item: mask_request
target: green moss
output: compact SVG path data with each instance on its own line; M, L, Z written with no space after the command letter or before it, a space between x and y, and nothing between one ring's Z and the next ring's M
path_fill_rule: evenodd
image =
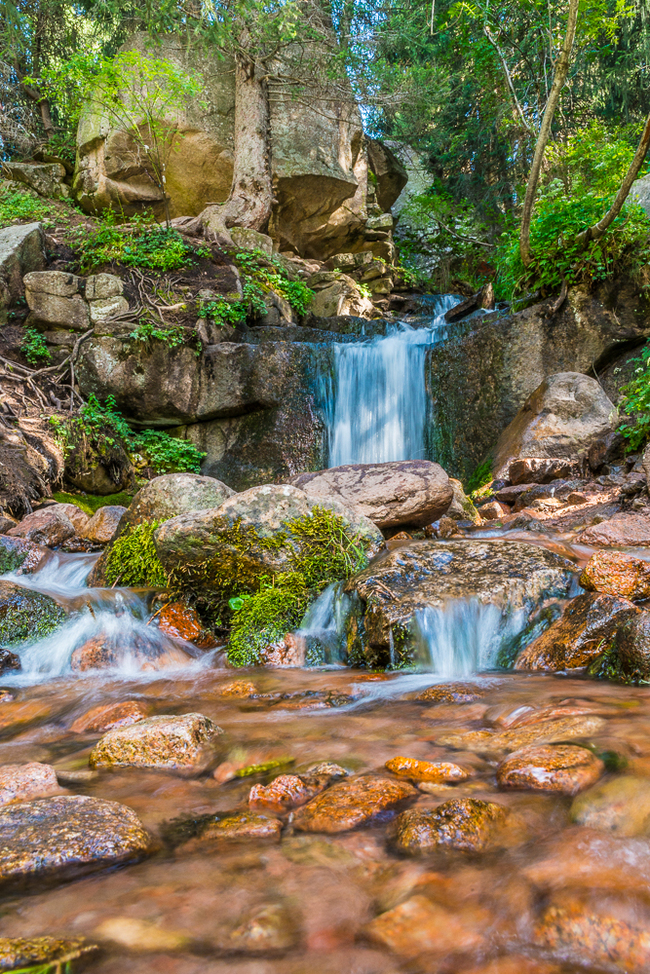
M51 598L42 594L27 590L20 590L3 599L0 605L0 646L13 646L26 641L34 642L51 634L65 621L66 616L64 610Z
M281 642L285 635L298 627L313 596L306 585L304 575L289 572L278 575L273 581L261 580L258 592L243 602L241 608L234 613L228 651L228 661L236 666L252 666L261 664L263 650L272 644Z
M151 523L144 523L126 531L114 541L108 551L104 572L105 579L108 585L116 585L154 588L167 586L168 577L158 557L153 540L153 533L161 522L155 521Z
M53 499L60 503L70 503L74 504L91 517L101 508L105 506L121 506L128 507L133 499L133 495L126 492L122 492L109 495L74 494L63 492L54 492Z
M637 669L626 666L620 657L616 647L612 644L607 645L603 640L601 647L604 651L587 667L587 674L590 678L605 680L626 685L648 685L647 673L641 673Z

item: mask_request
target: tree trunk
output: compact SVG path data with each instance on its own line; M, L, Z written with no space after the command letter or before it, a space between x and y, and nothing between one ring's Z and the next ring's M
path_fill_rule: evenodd
M548 98L536 144L535 151L527 185L521 221L520 238L520 254L525 267L530 266L532 259L530 248L530 227L533 208L545 150L550 136L554 114L569 71L571 53L575 35L578 14L579 0L570 0L566 33L562 49L557 61L550 93Z
M577 242L585 248L590 241L599 239L603 235L619 214L628 196L633 183L637 176L647 154L650 143L650 113L646 120L642 136L633 159L610 209L600 221L577 236Z
M240 55L237 59L236 68L235 140L233 180L229 198L224 204L209 204L203 211L200 217L202 224L222 245L233 246L228 228L239 226L261 231L266 229L272 211L273 195L271 168L270 127L270 114L267 84L260 65L246 59Z

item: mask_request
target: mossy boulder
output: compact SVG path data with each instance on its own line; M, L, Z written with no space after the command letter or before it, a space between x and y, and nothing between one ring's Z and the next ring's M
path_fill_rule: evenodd
M6 535L0 535L0 575L22 568L22 573L27 574L33 572L50 553L45 547L23 539Z
M138 528L156 526L167 520L180 515L217 507L234 494L231 488L214 478L188 473L172 473L155 478L138 491L126 512L122 515L114 537L96 564L88 579L88 585L95 586L113 584L120 573L131 578L129 582L122 580L124 584L134 584L153 585L164 584L164 575L159 567L152 578L146 573L137 580L137 562L141 560L139 548L141 544L147 546L150 555L157 560L150 542L151 530L140 531L131 547L133 551L118 551L119 559L111 556L112 549L119 540L133 536ZM115 566L118 559L120 563L119 571ZM129 564L130 555L134 565Z
M0 581L0 645L13 646L26 641L34 642L38 639L47 636L62 624L66 617L64 609L53 599L46 595L19 586L7 581Z

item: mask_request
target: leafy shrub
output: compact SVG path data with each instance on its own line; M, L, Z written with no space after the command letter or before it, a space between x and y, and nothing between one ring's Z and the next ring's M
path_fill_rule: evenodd
M224 299L216 299L218 300L204 301L199 304L199 314L204 317L210 318L217 326L222 327L230 325L234 328L239 324L246 321L248 310L247 302L240 300L234 302L230 302Z
M186 471L196 473L200 473L201 462L206 454L200 452L192 443L172 436L160 430L145 430L132 434L130 440L130 450L132 454L140 455L148 465L152 467L156 475L167 473Z
M639 364L635 371L635 377L621 389L623 398L618 408L633 420L623 424L618 429L629 442L628 450L632 451L637 450L650 438L650 343L643 348L640 358L633 360Z
M161 522L155 521L150 523L144 523L127 530L113 542L108 550L105 568L105 578L109 585L156 588L167 586L167 576L158 557L153 540L153 533Z
M31 326L26 330L20 345L20 349L28 362L33 365L40 364L42 361L51 359L51 354L41 333Z
M119 225L114 214L107 214L97 229L78 231L74 237L75 246L79 256L80 273L85 274L102 265L113 262L129 266L165 273L191 264L197 256L205 256L205 248L197 250L185 243L178 231L141 218L135 218L131 223Z
M148 347L151 345L152 340L157 340L162 342L170 348L174 348L184 344L185 338L183 329L179 327L164 327L149 318L142 318L139 322L134 330L128 335L132 340L140 343Z

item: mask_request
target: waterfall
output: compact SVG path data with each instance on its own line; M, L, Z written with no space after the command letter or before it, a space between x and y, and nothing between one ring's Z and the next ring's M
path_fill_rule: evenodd
M424 459L427 412L427 399L425 385L425 359L427 347L446 339L449 327L444 318L445 313L462 299L453 295L437 295L424 302L427 312L415 328L404 322L391 326L388 334L366 342L352 343L337 343L332 346L332 367L322 392L323 407L328 435L328 466L336 466L351 463L373 463L411 459Z

